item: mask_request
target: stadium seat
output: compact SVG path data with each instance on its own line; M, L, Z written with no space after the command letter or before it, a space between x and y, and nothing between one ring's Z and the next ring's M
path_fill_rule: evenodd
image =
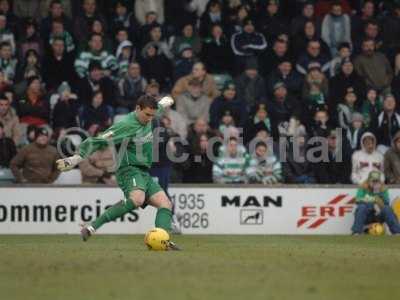
M82 182L82 178L81 171L78 169L73 169L72 171L66 172L61 173L57 179L53 184L58 185L70 185L81 184Z

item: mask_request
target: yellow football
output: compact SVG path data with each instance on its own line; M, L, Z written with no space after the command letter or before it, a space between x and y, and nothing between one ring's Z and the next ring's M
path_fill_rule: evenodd
M169 233L163 229L161 228L154 228L147 232L144 238L144 242L146 246L147 246L149 250L162 251L164 251L168 249L168 245L170 238Z
M374 223L369 226L368 233L371 235L377 236L384 235L385 233L385 228L383 224L379 223Z

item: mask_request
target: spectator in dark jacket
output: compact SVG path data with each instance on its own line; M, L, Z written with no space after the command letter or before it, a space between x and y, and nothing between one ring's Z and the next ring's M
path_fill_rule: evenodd
M304 29L304 25L309 21L315 24L320 25L317 23L320 23L315 16L314 5L312 1L306 1L303 5L301 13L302 14L297 16L292 20L291 25L291 36L295 37L300 34L302 34ZM320 27L321 26L317 26L317 31L319 31Z
M273 0L268 0L265 6L260 9L260 12L257 17L257 25L260 31L264 36L269 44L271 43L282 35L289 35L289 28L288 24L285 19L280 13L279 1Z
M266 53L259 58L262 72L261 73L264 78L267 78L272 71L276 70L277 66L283 61L285 61L289 60L288 46L287 41L278 39L273 43L273 47L269 49L265 52Z
M204 38L207 37L207 36L211 29L213 25L218 24L224 24L225 22L225 17L223 13L222 8L220 1L216 0L212 0L207 4L207 9L201 17L200 20L200 36Z
M321 69L324 73L328 74L330 66L330 60L329 56L325 55L321 52L321 43L317 40L312 40L308 42L307 47L306 53L300 56L297 62L296 68L298 72L304 75L307 73L308 67L311 63L320 63Z
M200 57L206 66L208 71L213 74L217 74L228 73L233 71L233 53L229 41L225 35L222 26L218 24L216 24L212 27L210 36L206 38L203 44L201 52Z
M390 147L393 139L395 135L400 129L400 115L396 111L396 101L393 95L389 94L385 96L383 103L383 110L375 121L376 123L376 135L378 140L377 144L387 146L385 147Z
M91 31L91 26L94 20L100 20L102 24L106 24L104 17L97 11L97 6L95 0L83 0L82 6L81 15L75 18L74 23L74 35L80 44L81 43L88 39Z
M174 66L175 64L173 77L174 81L178 81L181 78L187 75L191 72L195 62L195 58L194 56L192 47L188 44L182 44L179 50L179 56L175 58Z
M245 102L249 111L251 109L257 104L263 102L265 103L267 96L266 92L266 88L264 78L261 77L258 72L258 66L256 58L249 58L246 64L245 70L240 76L236 78L235 82L238 98Z
M9 168L10 162L17 152L16 147L12 139L5 136L3 124L0 121L0 169L5 168Z
M384 158L384 174L386 179L389 184L400 184L400 132L397 132L394 137L393 139L391 148L385 153Z
M60 38L55 38L51 46L51 52L43 61L43 79L45 83L48 90L51 91L57 88L61 83L65 81L71 84L71 85L75 85L76 81L76 74L73 65L73 57L65 52L65 47L64 40Z
M297 98L301 96L302 89L303 83L303 79L301 75L293 68L292 62L288 59L283 59L278 65L276 69L270 73L267 83L268 95L272 97L273 92L275 84L279 82L283 82L291 95Z
M98 125L101 131L111 125L112 121L112 108L104 103L102 93L99 91L94 93L92 100L90 105L85 105L80 108L79 113L80 123L81 127L87 130L93 125Z
M222 95L215 99L212 103L210 107L210 125L212 129L218 129L223 115L223 112L229 110L232 114L234 121L236 127L243 127L245 122L247 118L247 112L246 105L242 99L238 98L236 92L236 88L233 82L227 82L223 88Z
M252 20L249 18L244 21L243 31L233 34L231 39L231 43L233 51L235 55L236 67L237 72L241 72L244 68L245 65L248 58L252 57L256 58L259 54L267 48L267 43L264 36L260 33L255 31L255 27Z
M78 106L78 102L77 95L73 94L69 85L66 81L58 87L57 91L58 97L59 95L58 101L55 106L53 111L52 118L52 125L55 130L58 131L62 129L67 129L73 127L77 127L78 121L77 123Z
M63 6L62 1L54 0L50 3L49 11L49 15L42 20L40 26L41 36L44 40L48 40L48 38L50 34L52 23L55 20L61 21L63 23L64 27L68 32L72 32L73 28L72 26L72 22L69 17L65 15Z

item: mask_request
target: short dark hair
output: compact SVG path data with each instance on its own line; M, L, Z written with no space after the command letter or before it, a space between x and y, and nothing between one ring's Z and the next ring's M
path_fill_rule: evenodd
M0 43L0 49L2 49L4 47L12 47L10 43L11 42L5 41L4 41Z
M259 147L263 147L267 148L267 143L266 143L263 141L259 141L256 145L256 149Z
M156 100L153 96L147 95L143 95L138 99L137 104L142 110L146 108L157 109L158 109L158 104Z
M49 7L51 8L56 4L62 5L62 2L59 0L52 0L50 3Z

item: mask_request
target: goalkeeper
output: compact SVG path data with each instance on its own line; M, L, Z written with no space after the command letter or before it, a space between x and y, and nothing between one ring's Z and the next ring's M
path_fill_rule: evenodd
M152 162L153 135L151 122L154 116L161 110L172 105L174 100L170 97L164 97L158 103L152 96L144 95L139 98L137 104L135 111L130 113L122 120L116 123L103 133L96 137L86 139L80 146L77 154L70 157L58 160L57 164L59 171L67 171L72 169L91 154L96 151L109 147L119 146L116 175L117 182L124 194L124 200L111 207L90 224L82 226L81 235L83 241L87 241L100 227L106 223L110 222L139 207L150 205L157 208L157 212L154 226L162 228L169 232L171 231L171 225L172 215L171 211L172 205L162 188L152 178L149 173ZM171 241L168 249L175 250L180 249Z
M356 197L357 209L356 207L354 224L352 228L353 235L363 234L364 226L376 220L382 223L386 222L392 234L400 234L400 227L399 222L390 205L390 201L388 191L384 184L383 175L380 171L371 171L366 182L358 189Z

